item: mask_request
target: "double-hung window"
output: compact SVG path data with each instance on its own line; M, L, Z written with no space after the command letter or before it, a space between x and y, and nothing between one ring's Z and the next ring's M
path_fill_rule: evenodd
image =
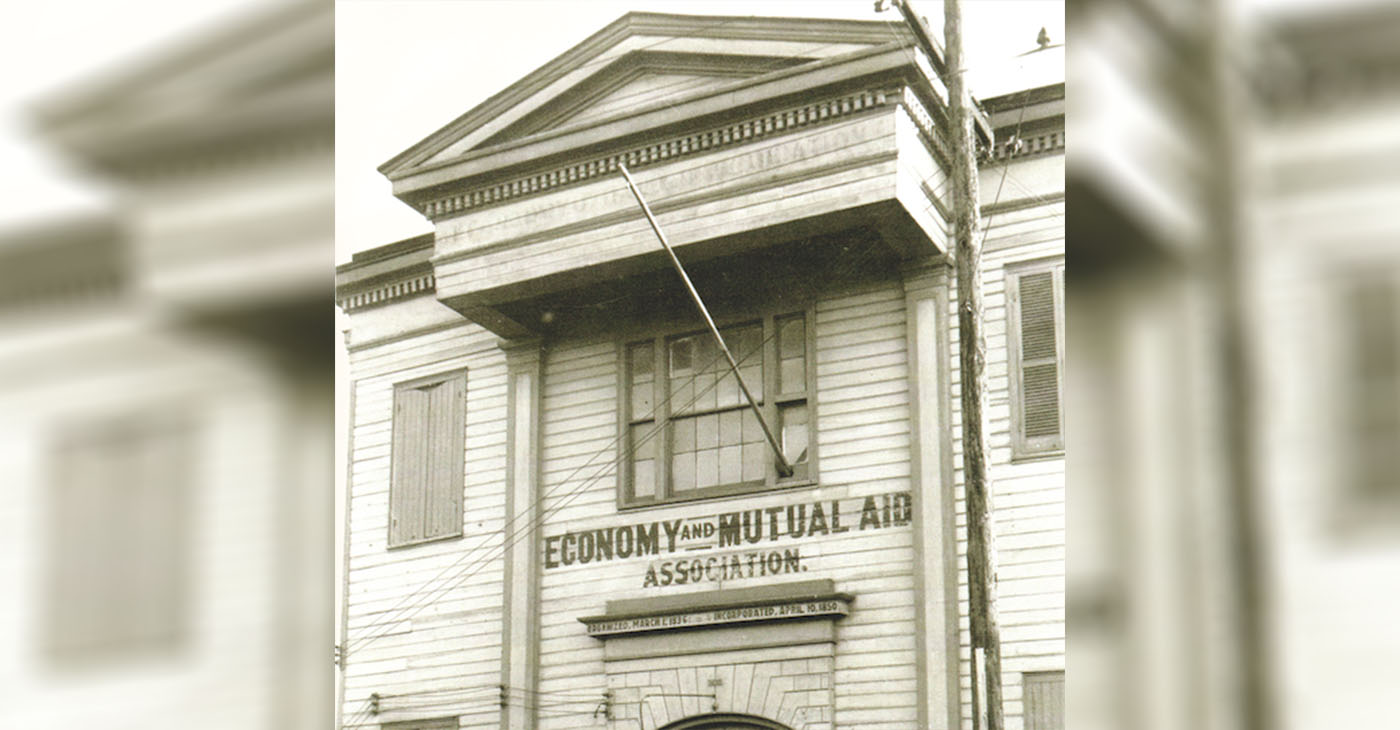
M397 384L394 389L392 433L388 545L394 547L462 535L462 520L467 375L464 370Z
M809 317L803 312L754 319L720 329L722 336L737 361L742 376L794 471L790 477L777 474L776 460L755 415L712 335L707 330L628 342L623 349L623 419L621 504L630 505L689 499L803 483L812 473L814 434L813 374L810 353Z
M1013 265L1007 271L1009 370L1012 398L1012 437L1013 457L1027 457L1064 452L1063 373L1064 367L1064 263L1062 259Z

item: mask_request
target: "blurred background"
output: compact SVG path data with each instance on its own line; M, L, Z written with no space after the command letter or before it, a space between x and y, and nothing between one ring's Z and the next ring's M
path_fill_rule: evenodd
M0 713L0 727L291 728L331 726L333 703L333 181L333 14L330 2L60 2L9 6L0 25L0 338Z
M1390 700L1400 680L1400 408L1400 7L1390 2L1266 2L1254 0L1073 1L1068 11L1069 227L1069 626L1068 716L1076 728L1375 728L1400 726Z

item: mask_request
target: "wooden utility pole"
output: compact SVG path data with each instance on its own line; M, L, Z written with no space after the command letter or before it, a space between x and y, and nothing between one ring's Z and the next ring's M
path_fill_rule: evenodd
M982 294L980 267L982 241L975 235L979 226L978 184L973 117L965 79L959 0L944 0L944 82L948 90L952 161L955 254L959 331L961 428L963 448L965 500L967 516L967 564L969 579L969 618L973 657L973 728L1003 729L999 624L996 609L995 567L990 494L986 468L984 404L986 387ZM898 7L931 61L936 63L937 55L924 22L909 5L909 0L895 0ZM977 704L979 678L985 700L985 725L980 725ZM977 677L979 663L984 671Z

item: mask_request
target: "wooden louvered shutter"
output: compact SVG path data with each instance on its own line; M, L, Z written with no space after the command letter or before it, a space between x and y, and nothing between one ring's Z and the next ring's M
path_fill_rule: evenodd
M433 387L429 397L427 461L425 499L425 537L438 537L460 534L462 526L461 509L464 454L465 382L464 378L452 378Z
M1064 449L1063 413L1061 393L1062 359L1063 267L1057 266L1052 269L1023 273L1015 278L1014 304L1017 324L1013 346L1018 360L1015 374L1017 398L1015 433L1015 451L1019 456Z
M1064 672L1037 672L1023 674L1023 727L1027 730L1063 730L1065 726L1064 697Z
M461 534L461 513L465 411L465 374L447 378L399 385L395 391L393 421L389 527L390 547L434 538Z

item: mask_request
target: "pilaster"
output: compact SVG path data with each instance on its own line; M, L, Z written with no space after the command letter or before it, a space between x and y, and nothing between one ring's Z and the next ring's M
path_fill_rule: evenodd
M506 356L508 371L507 414L507 456L503 572L502 649L500 682L502 687L501 727L516 730L532 730L536 725L536 714L533 706L538 677L539 598L539 556L540 501L538 485L539 459L540 400L543 348L539 339L501 340L498 344Z
M936 260L904 269L911 410L911 477L915 511L914 532L917 685L919 728L960 727L958 581L952 445L947 313L950 269L947 260Z

